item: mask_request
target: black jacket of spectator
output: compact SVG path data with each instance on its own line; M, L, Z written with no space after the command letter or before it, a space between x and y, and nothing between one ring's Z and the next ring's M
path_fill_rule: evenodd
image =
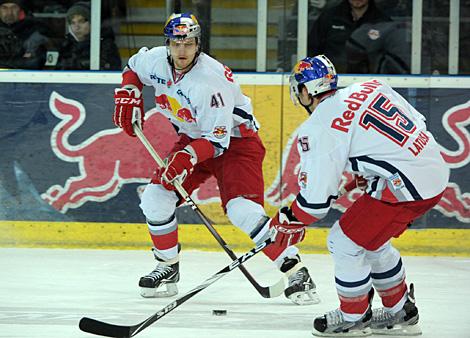
M353 73L395 74L410 74L411 45L410 41L411 33L406 27L404 23L389 21L391 22L367 23L363 24L352 33L346 44L347 62L347 73Z
M59 51L59 58L57 66L57 69L68 70L90 70L90 39L78 42L72 34L68 33ZM100 70L121 70L121 60L119 52L114 40L114 33L110 27L103 27L101 31L100 56Z
M354 21L351 12L351 8L348 0L343 0L339 5L326 9L315 22L309 34L308 41L308 55L314 56L321 54L325 54L334 64L338 73L346 73L347 67L346 42L354 30L365 23L374 23L386 21L391 21L391 18L380 11L376 6L374 0L369 0L368 9L360 19Z
M0 68L31 69L42 69L46 60L48 38L41 33L41 25L32 18L27 17L10 25L5 24L0 19Z

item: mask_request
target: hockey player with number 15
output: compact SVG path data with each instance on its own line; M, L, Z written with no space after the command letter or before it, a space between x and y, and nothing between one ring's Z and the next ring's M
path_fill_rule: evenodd
M214 176L217 180L223 208L231 222L245 232L255 242L260 242L267 238L271 226L275 226L270 222L263 209L264 197L264 184L262 170L265 149L258 134L259 124L253 114L251 100L241 92L239 85L235 82L230 69L201 51L201 28L193 14L172 14L163 27L167 45L150 49L143 48L129 60L122 77L122 88L116 89L114 122L130 136L134 136L133 124L144 125L143 103L141 93L144 85L155 87L155 101L159 110L170 120L180 137L167 159L166 167L157 169L151 181L144 191L140 205L146 218L150 235L154 245L153 252L158 264L154 271L140 278L141 296L146 297L169 296L177 293L176 284L180 278L179 261L178 225L174 210L182 202L173 185L174 180L180 182L189 194L210 177ZM263 251L288 278L289 284L284 294L296 304L309 304L318 302L314 284L306 268L301 263L297 248L286 243L268 245Z
M327 214L332 200L336 199L343 170L362 177L368 181L365 192L334 224L328 235L328 248L334 260L336 287L341 307L313 320L313 334L319 336L366 336L371 334L412 335L420 334L418 310L415 303L413 283L408 288L405 279L405 270L399 252L391 245L390 238L401 236L409 224L435 206L441 198L449 178L449 170L440 154L440 148L430 132L426 129L425 118L401 96L384 82L375 79L351 85L343 89L337 89L338 78L334 66L326 56L308 57L299 61L290 77L291 96L295 104L299 102L307 111L310 116L298 130L300 162L299 174L302 178L298 195L290 208L293 218L304 224L314 222ZM381 298L383 307L372 311L371 304L374 288Z

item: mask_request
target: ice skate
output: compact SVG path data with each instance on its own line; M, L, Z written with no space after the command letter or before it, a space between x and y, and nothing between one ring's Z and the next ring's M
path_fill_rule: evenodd
M352 322L345 320L341 311L338 309L331 311L320 317L314 319L312 335L316 336L329 337L362 337L371 335L372 333L370 326L372 318L372 311L371 306L374 293L374 288L369 291L368 297L369 305L367 310L363 316L359 320Z
M385 308L374 309L372 318L371 327L373 334L408 336L420 335L422 332L418 324L419 317L418 310L415 304L414 291L414 285L410 283L410 287L407 299L402 309L395 314L385 311Z
M371 335L372 332L369 326L370 326L372 315L372 311L369 305L368 310L360 320L352 322L345 321L342 312L338 309L328 312L321 317L317 317L314 321L312 334L315 336L328 337L362 337Z
M153 298L170 297L176 295L178 291L176 283L178 282L180 277L179 270L179 262L173 263L159 262L155 269L148 274L140 278L139 285L141 289L140 295L145 298Z
M320 302L320 300L316 292L316 286L309 274L307 268L302 264L298 255L293 258L285 258L285 260L281 267L281 271L285 273L288 279L288 285L284 292L285 296L297 305L305 305L316 304Z

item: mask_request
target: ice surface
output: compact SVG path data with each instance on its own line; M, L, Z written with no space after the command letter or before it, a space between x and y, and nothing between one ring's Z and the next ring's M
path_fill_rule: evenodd
M165 299L144 299L140 297L137 283L140 276L149 272L155 267L151 251L74 250L52 249L4 249L0 250L0 337L17 338L77 338L98 337L79 331L78 320L84 316L118 324L136 324L154 313L187 291L198 285L230 262L228 256L221 252L203 252L183 250L181 262L181 281L179 285L180 295ZM243 338L292 338L311 337L311 327L313 318L337 307L338 302L334 286L332 259L327 255L303 255L303 260L315 280L322 302L318 305L296 306L282 296L274 299L263 299L237 269L219 280L137 335L142 338ZM415 292L420 313L420 323L424 338L470 338L470 258L432 257L407 257L403 258L407 274L407 281L415 283ZM263 285L274 284L282 276L261 253L248 262L247 267L254 277ZM227 309L227 316L212 316L213 309ZM380 305L377 298L375 304Z

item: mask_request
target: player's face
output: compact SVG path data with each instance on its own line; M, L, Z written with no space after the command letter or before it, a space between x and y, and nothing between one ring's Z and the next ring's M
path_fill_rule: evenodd
M14 24L15 22L19 21L19 16L21 9L17 4L13 3L8 3L8 2L1 5L0 6L0 18L2 22L8 25Z
M90 23L81 15L74 15L71 20L70 23L70 28L73 33L77 39L79 41L83 41L88 38L88 36L90 33Z
M197 51L197 45L196 38L188 38L190 39L176 40L171 40L169 45L170 51L171 56L174 62L174 65L177 70L184 70L189 67L192 63L196 55Z
M308 91L306 87L302 87L302 89L299 93L298 99L301 104L305 106L309 106L310 110L313 111L314 111L317 106L319 102L320 101L316 98L311 98L308 93Z
M305 106L305 105L309 105L311 102L311 100L308 94L306 87L302 87L302 90L299 92L298 99L301 104Z

